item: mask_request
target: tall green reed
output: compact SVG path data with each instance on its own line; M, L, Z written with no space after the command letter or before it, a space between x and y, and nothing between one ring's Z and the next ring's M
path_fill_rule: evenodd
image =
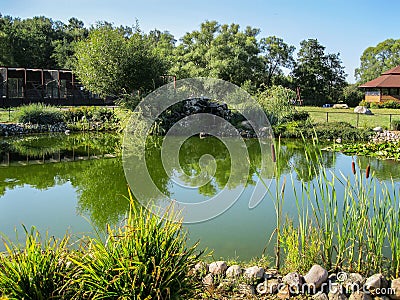
M131 195L130 202L130 208L124 226L116 229L108 228L107 240L104 244L101 238L91 238L82 250L82 254L74 255L71 259L76 266L71 285L65 286L66 289L73 289L73 299L111 298L126 299L173 299L187 296L196 292L198 288L197 283L191 277L187 276L189 270L194 266L202 252L196 253L197 243L190 247L186 246L186 234L182 228L182 223L177 214L171 208L161 218L142 207L136 208Z
M301 189L296 189L292 176L293 194L297 209L297 222L292 222L289 217L283 222L281 206L284 202L284 194L277 189L274 201L277 220L275 231L280 238L276 245L283 250L285 257L285 265L298 270L314 263L321 263L329 269L334 270L344 269L366 273L377 272L385 272L394 276L398 276L400 267L400 222L399 201L394 184L390 187L376 179L369 165L364 171L353 161L349 167L351 171L349 176L335 173L326 169L322 163L322 153L317 141L310 145L305 145L305 155L308 167L307 174L301 174L300 178L308 177L314 180L305 182L301 181ZM276 177L277 186L281 179ZM277 165L279 159L277 154Z

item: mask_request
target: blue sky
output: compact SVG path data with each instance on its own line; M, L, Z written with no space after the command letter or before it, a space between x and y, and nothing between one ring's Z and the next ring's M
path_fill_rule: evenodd
M394 0L278 0L232 1L203 0L199 1L167 0L160 1L152 0L141 1L131 0L50 0L0 0L0 11L2 15L25 18L41 15L65 22L71 17L76 17L84 22L87 27L99 20L109 21L117 25L133 25L137 17L142 30L146 32L152 29L169 30L178 40L186 32L199 28L200 23L206 20L215 20L221 23L237 23L244 27L248 25L261 29L260 37L274 35L282 38L287 43L293 45L298 49L300 41L310 38L316 38L326 49L330 53L339 53L345 67L349 82L354 82L354 69L359 66L361 53L369 46L374 46L388 38L400 39L400 28L398 24L400 9L400 0Z

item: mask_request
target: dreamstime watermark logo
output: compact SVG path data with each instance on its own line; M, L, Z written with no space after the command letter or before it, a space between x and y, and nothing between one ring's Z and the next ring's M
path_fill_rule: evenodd
M235 109L244 117L246 126L251 126L259 145L261 162L258 166L258 174L252 194L248 200L248 207L253 208L258 205L265 195L274 169L271 151L273 140L273 133L267 117L259 104L247 92L232 84L223 80L208 78L189 78L165 85L151 93L139 103L126 129L123 145L123 163L126 179L136 199L145 207L160 215L173 203L176 208L182 211L184 223L193 223L205 221L220 215L232 206L239 198L243 192L250 174L250 159L245 142L240 133L228 120L216 112L224 108ZM216 171L216 159L208 154L201 156L198 162L201 170L196 174L187 174L180 164L179 152L186 140L193 136L200 135L207 135L216 137L222 142L229 153L230 159L230 175L223 189L205 201L188 203L188 199L180 199L159 187L156 183L149 170L146 161L149 157L146 153L147 148L146 143L152 132L166 116L176 113L173 108L179 105L186 105L189 111L194 108L189 105L197 99L210 99L221 104L213 106L214 112L202 113L191 112L183 116L164 133L161 148L161 159L163 169L169 181L183 189L189 189L200 188L209 182Z
M286 295L309 294L315 294L321 291L333 294L350 294L360 292L376 296L391 295L397 294L395 288L389 287L373 287L367 284L362 284L356 281L354 283L346 272L338 272L335 280L328 280L320 285L317 289L315 285L305 283L298 285L288 285L284 283L276 281L270 282L267 280L257 285L256 288L257 293L262 294L272 294L279 292L282 296Z

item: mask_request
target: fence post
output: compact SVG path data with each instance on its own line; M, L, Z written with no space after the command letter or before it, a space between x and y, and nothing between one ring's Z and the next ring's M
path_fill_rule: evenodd
M328 124L329 116L328 118L329 113L327 111L326 114L326 121Z
M392 114L389 114L389 130L392 130Z

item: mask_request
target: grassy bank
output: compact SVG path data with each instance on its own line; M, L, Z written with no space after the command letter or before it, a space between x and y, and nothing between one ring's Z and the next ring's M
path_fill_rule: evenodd
M390 118L392 121L396 120L400 120L400 109L374 108L370 109L374 115L368 115L358 114L354 113L353 108L347 109L339 109L327 108L308 106L298 106L295 110L301 111L305 111L309 113L311 118L313 122L319 123L323 123L327 122L327 113L328 115L328 122L347 122L353 126L357 126L357 117L358 119L358 126L366 128L373 128L379 126L384 128L389 129L390 123ZM389 115L392 114L392 117Z

